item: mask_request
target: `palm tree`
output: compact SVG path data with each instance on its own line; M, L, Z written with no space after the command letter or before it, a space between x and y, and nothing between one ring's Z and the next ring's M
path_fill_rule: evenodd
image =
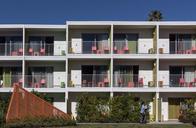
M162 13L158 10L152 10L148 15L148 21L161 21L163 18Z

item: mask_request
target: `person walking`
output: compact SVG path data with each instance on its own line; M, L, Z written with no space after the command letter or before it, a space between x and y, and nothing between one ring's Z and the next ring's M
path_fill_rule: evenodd
M141 103L140 117L140 123L146 123L146 117L147 105L146 106L144 102Z

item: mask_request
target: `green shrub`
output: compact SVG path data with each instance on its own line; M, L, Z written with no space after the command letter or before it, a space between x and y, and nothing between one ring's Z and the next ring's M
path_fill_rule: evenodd
M50 97L45 93L41 93L34 90L32 90L31 93L46 101L52 104L53 103L53 99Z
M78 103L76 108L77 112L77 118L76 118L78 122L139 122L140 118L140 101L138 100L136 100L130 95L116 96L110 99L106 99L100 98L93 96L88 96L88 94L83 94L85 95L80 96L77 100Z
M82 96L78 98L78 103L76 108L77 110L77 121L80 122L103 122L107 119L105 119L107 114L107 100L101 99L96 98L98 97L93 96L89 97L88 95L82 95Z
M131 95L127 95L123 96L117 96L113 98L112 99L110 102L110 120L113 122L139 122L140 118L140 102L135 100Z
M185 103L183 103L185 107L182 109L181 107L181 113L179 117L179 121L182 122L187 123L191 123L196 126L196 111L194 105L196 101L196 98L192 99L188 99L183 102Z
M29 128L36 127L34 128L41 127L55 127L68 126L72 126L76 125L76 122L73 120L67 120L63 118L57 117L52 117L48 118L44 117L35 117L37 118L33 117L35 118L31 118L20 120L16 120L9 123L7 123L5 127L8 128Z
M8 98L4 98L0 97L0 127L3 127L5 123L5 119L7 110L9 103L9 96Z

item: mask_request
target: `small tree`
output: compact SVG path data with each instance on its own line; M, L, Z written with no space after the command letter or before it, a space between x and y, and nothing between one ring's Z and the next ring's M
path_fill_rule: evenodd
M148 15L148 21L161 21L163 19L163 15L162 15L161 11L157 10L152 10Z
M77 110L77 120L80 122L95 122L97 114L96 103L97 105L96 97L92 96L90 97L86 94L78 98L78 103L76 108Z
M113 98L110 102L110 120L112 120L114 122L139 122L140 116L140 101L138 100L136 101L133 96L129 95L122 95L124 96L119 96L113 97Z

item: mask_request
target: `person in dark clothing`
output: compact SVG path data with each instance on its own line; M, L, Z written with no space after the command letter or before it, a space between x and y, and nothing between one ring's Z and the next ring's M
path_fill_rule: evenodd
M141 115L140 119L140 123L146 123L146 118L147 106L143 101L141 104L140 116Z

